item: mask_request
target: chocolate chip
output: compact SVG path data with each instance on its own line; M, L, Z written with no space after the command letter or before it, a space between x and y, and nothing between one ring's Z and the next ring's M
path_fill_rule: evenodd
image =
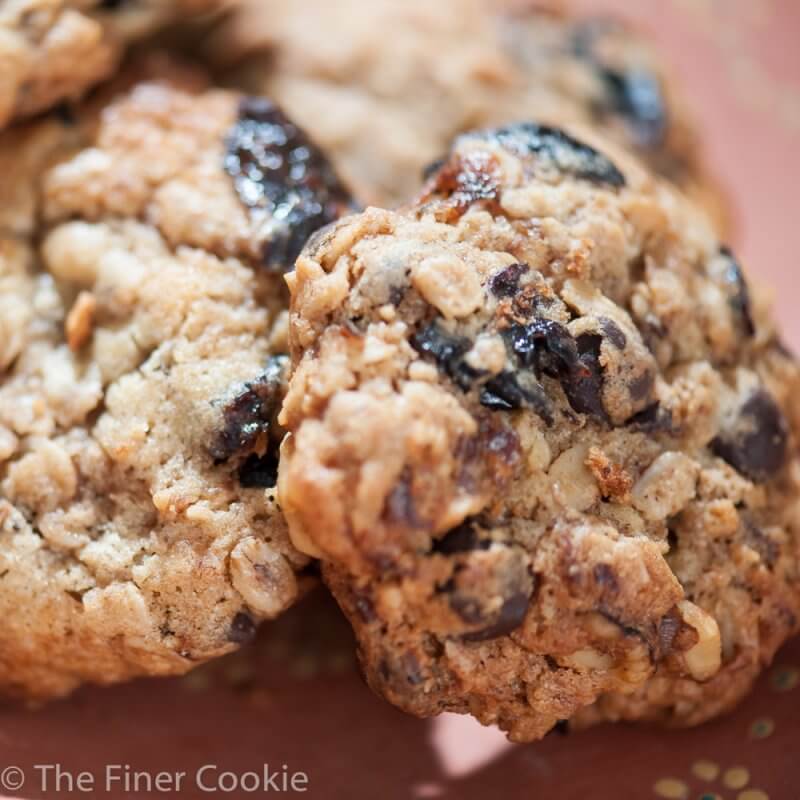
M629 383L628 388L631 398L636 402L644 401L650 394L653 388L655 381L655 375L649 370L644 370Z
M490 640L510 634L522 624L525 618L529 604L530 596L531 595L521 592L513 595L505 600L494 623L480 630L467 633L462 636L462 640L474 642Z
M747 336L751 337L755 335L756 328L752 316L750 296L749 289L742 268L729 248L724 246L720 248L720 253L728 262L723 275L729 297L729 304L741 323L742 328Z
M383 513L383 519L391 523L398 523L409 528L420 528L424 526L424 522L417 513L411 481L411 474L409 470L405 470L396 484L387 497Z
M765 482L781 469L786 459L788 442L787 425L780 409L770 394L765 389L758 389L741 406L733 423L719 433L710 446L713 453L727 462L739 472L755 482Z
M520 155L534 154L541 159L546 160L561 172L591 182L620 188L626 184L625 177L615 165L603 154L559 129L530 122L523 122L477 134L491 141L496 141L505 148Z
M627 343L627 337L620 327L612 319L605 317L599 317L599 323L600 327L605 337L619 350L624 350Z
M440 157L423 168L422 176L423 180L427 181L443 167L447 160L447 157Z
M282 398L285 373L288 367L288 358L284 356L273 356L269 360L263 373L253 381L244 385L237 395L225 404L222 411L223 427L209 447L209 452L215 463L220 464L229 460L234 455L245 452L255 446L259 438L268 433Z
M673 423L671 411L663 409L659 402L655 402L633 416L626 423L634 429L646 433L673 432Z
M537 375L543 373L558 379L573 410L593 415L607 422L608 418L602 403L603 374L599 360L602 337L595 334L583 334L575 340L565 326L553 320L537 319L525 325L511 325L503 333L506 342L521 365L534 369Z
M239 484L244 488L256 488L263 489L277 486L279 460L277 447L269 447L266 453L261 456L254 453L250 455L240 467L238 473Z
M519 283L520 279L529 269L528 265L523 263L514 263L493 274L489 280L489 289L495 297L502 298L513 297L519 290Z
M573 30L573 51L577 57L586 61L598 74L605 88L606 100L597 110L601 113L619 114L632 130L640 145L647 148L657 148L663 144L668 131L669 119L667 103L661 82L657 75L643 69L621 70L607 63L603 58L598 43L605 36L619 32L621 28L616 21L602 18L579 23Z
M444 537L434 541L432 551L446 555L488 549L491 545L491 539L481 539L479 532L472 523L465 521L464 523L446 533Z
M227 639L231 642L237 644L246 644L250 642L255 638L256 630L256 625L252 618L247 614L243 612L239 612L235 616L228 631Z
M291 269L297 256L311 234L336 219L351 207L351 198L325 157L301 129L294 124L269 100L257 98L247 98L240 103L239 118L227 136L224 168L233 181L236 192L243 205L255 211L268 213L270 232L263 257L264 266L280 272Z
M588 414L607 422L608 416L602 404L603 373L600 363L600 356L602 337L595 334L582 334L576 340L578 354L578 363L562 377L561 384L573 409L578 412Z
M434 322L412 336L410 342L416 351L433 359L440 370L453 380L463 391L468 391L482 373L471 367L464 361L464 357L471 348L472 344L469 339L448 333Z
M668 129L668 117L667 106L660 79L651 72L640 69L620 71L601 66L599 70L608 92L611 110L623 117L636 137L642 147L655 148L663 145Z
M607 564L601 563L595 566L593 570L593 574L596 584L600 587L602 591L612 594L618 593L619 589L619 584L616 573L612 567Z
M523 371L517 373L505 371L486 382L481 391L479 400L482 405L494 411L508 411L523 408L529 408L542 418L548 426L552 425L554 420L552 404L544 389L531 372Z

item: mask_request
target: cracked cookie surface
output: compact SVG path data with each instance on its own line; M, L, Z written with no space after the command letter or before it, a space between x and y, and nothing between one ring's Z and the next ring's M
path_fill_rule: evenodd
M294 4L268 0L247 1L220 34L208 57L229 61L236 56L243 62L234 75L237 80L276 99L323 146L350 185L366 201L388 208L411 197L421 187L423 170L445 154L454 136L469 129L499 125L531 118L557 125L576 123L592 125L647 160L651 167L689 192L725 225L725 203L701 166L693 123L663 65L641 37L610 20L583 20L553 9L539 8L523 11L519 4L473 0L449 0L443 2L379 0L330 3L323 0Z
M297 548L322 559L324 576L355 628L369 684L399 706L422 717L445 711L466 712L522 741L540 738L560 720L649 719L692 725L725 710L741 698L783 641L798 628L798 366L780 343L768 305L747 285L741 266L692 206L623 151L587 132L526 123L461 136L416 202L396 212L373 208L321 231L310 241L289 278L292 294L290 337L295 367L280 419L290 432L282 446L278 492Z
M112 75L128 44L172 22L190 15L211 11L221 6L220 0L151 0L132 2L124 0L9 0L0 4L0 128L15 117L30 116L66 100L76 100L94 85Z
M289 266L294 224L307 231L336 214L345 192L313 144L269 102L207 87L204 75L157 61L71 115L56 115L8 131L0 137L0 430L0 692L38 699L65 693L84 681L107 683L139 675L180 673L251 638L259 620L276 616L297 598L308 559L292 547L275 495L279 430L274 419L285 387L287 299L281 271ZM289 197L277 191L288 179L280 161L292 162ZM266 158L272 168L252 168Z

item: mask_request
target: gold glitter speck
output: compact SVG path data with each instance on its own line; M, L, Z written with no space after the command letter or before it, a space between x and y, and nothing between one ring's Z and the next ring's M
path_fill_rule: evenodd
M715 762L708 760L698 760L693 764L691 769L693 774L698 778L705 781L713 781L719 776L720 768Z
M656 795L667 800L685 800L688 796L688 786L682 781L672 778L663 778L656 782L653 788Z
M723 778L723 782L726 787L733 789L741 789L745 787L749 781L750 777L749 772L746 768L739 766L735 766L725 771Z

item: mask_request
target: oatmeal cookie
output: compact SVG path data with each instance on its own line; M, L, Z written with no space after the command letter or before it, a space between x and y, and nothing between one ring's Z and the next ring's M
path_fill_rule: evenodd
M107 683L138 675L180 673L251 638L260 619L274 617L294 601L307 558L292 547L275 495L279 429L275 421L287 374L286 292L282 276L309 232L333 219L347 206L348 195L315 145L270 102L206 87L202 75L159 64L151 71L160 76L85 107L8 130L0 141L0 473L0 692L39 699L67 692L83 681Z
M0 128L13 118L27 116L44 110L64 100L76 100L91 87L113 73L127 44L175 20L219 8L223 0L148 0L131 3L124 0L9 0L0 4Z
M646 159L651 167L694 195L724 224L725 203L701 167L693 125L662 64L642 39L613 22L574 18L556 8L477 0L403 0L286 3L275 0L249 0L213 42L210 58L242 59L234 79L279 101L325 148L342 174L366 201L386 207L405 201L420 188L424 168L445 154L454 136L464 130L534 118L557 125L578 122L592 125Z
M356 630L369 684L403 709L424 716L446 711L470 713L521 741L536 739L585 708L581 719L657 719L676 724L695 724L732 707L798 624L799 368L780 342L768 305L749 288L740 264L691 204L622 150L587 132L524 123L461 136L414 204L395 212L372 208L314 235L289 278L292 295L290 340L295 367L280 419L290 432L282 446L278 493L297 549L323 560L325 577Z

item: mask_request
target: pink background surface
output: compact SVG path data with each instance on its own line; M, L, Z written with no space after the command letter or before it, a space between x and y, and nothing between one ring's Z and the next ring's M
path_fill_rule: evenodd
M666 731L645 727L607 727L565 737L552 735L539 744L512 747L495 731L482 729L468 719L446 716L429 722L408 718L377 699L364 687L353 664L348 633L332 606L318 596L264 632L255 647L181 680L147 681L107 690L89 689L35 713L13 708L0 709L0 769L18 765L26 774L26 785L14 797L165 797L164 792L41 792L33 764L58 763L71 772L92 771L102 788L104 764L123 763L139 770L193 771L207 763L241 772L285 765L309 773L309 797L331 799L470 798L650 798L673 789L692 797L788 800L800 796L800 779L795 754L800 736L800 641L784 650L775 669L765 676L758 691L732 716L691 731ZM701 121L709 163L732 196L737 217L731 241L754 277L776 287L778 308L789 342L800 350L800 316L796 311L794 234L798 209L795 192L800 170L800 4L787 0L575 0L574 5L586 11L614 10L651 32L682 78L689 101ZM720 768L714 780L700 779L691 769L701 758ZM204 797L189 780L181 797ZM743 773L730 768L747 769L746 787L740 785Z

